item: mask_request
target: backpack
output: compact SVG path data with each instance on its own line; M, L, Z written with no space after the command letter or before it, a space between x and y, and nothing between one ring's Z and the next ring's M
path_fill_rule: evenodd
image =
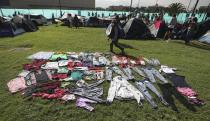
M114 31L111 24L107 27L106 32L106 34L108 38L113 38L114 36ZM120 38L124 36L125 35L124 32L123 28L119 25L118 26L118 38Z
M108 38L113 38L114 36L114 32L112 28L112 25L110 23L106 30L106 34Z

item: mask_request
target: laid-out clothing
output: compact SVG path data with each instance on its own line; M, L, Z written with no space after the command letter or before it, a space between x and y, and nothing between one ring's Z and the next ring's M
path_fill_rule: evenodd
M97 103L97 102L89 99L83 98L78 98L76 102L76 106L82 108L86 109L90 111L93 111L95 109L93 107L88 104L91 103Z
M17 77L17 78L10 80L7 84L8 87L10 92L13 93L15 93L22 90L26 88L25 80L24 77Z
M135 66L130 68L133 70L139 75L143 77L147 77L146 76L143 71L139 68Z
M153 83L157 82L156 81L155 76L157 78L164 83L168 83L168 82L156 69L152 68L142 68L142 69L149 80Z
M92 68L93 66L93 62L91 61L82 61L82 66L85 67Z
M123 56L123 57L116 56L112 56L112 63L114 64L118 64L116 65L120 64L124 64L124 65L128 64L128 58Z
M166 101L167 102L168 102L171 108L175 111L179 112L179 111L175 103L174 97L187 108L190 110L194 111L195 110L192 104L189 103L189 102L184 96L177 92L176 88L169 83L167 84L159 84L158 82L158 86L159 86L161 91L163 95L163 97Z
M60 81L54 81L56 82L45 83L41 84L31 85L24 89L24 92L23 90L22 95L24 95L26 97L30 96L34 93L41 92L45 92L45 93L53 90L59 87L60 87L61 83Z
M46 64L42 66L42 69L50 69L48 70L53 69L59 69L58 62L47 62Z
M105 101L99 98L103 95L103 88L93 87L91 88L78 88L70 90L70 92L76 95L90 99L95 101L99 103L104 103Z
M35 93L32 94L33 97L40 97L44 99L58 99L63 97L65 93L66 92L62 89L57 88L53 90L55 91L52 93L39 92Z
M55 61L60 60L68 60L67 54L64 54L60 53L62 54L56 53L54 53L49 60Z
M93 65L96 66L101 66L99 62L96 58L97 57L93 57L93 61L92 59L93 63Z
M118 66L113 66L115 67L112 67L113 72L114 72L119 75L126 79L128 79L128 78L123 72L123 70L122 72Z
M83 63L80 61L70 61L67 66L68 69L71 70L72 70L76 67L83 67Z
M33 71L40 70L42 65L43 65L47 62L44 60L34 60L32 63L28 64L24 64L23 67L24 70Z
M159 66L160 65L160 61L157 59L153 59L155 58L148 59L144 57L144 60L150 65L155 66Z
M71 101L76 99L75 95L73 94L65 94L61 99L65 101Z
M90 84L86 84L82 85L82 87L81 88L71 89L70 88L70 93L72 93L76 95L77 95L93 100L97 102L102 103L106 102L107 101L103 100L99 98L103 95L103 88L96 87L101 84L102 84L104 80L98 80L100 81L96 81L95 83Z
M179 93L187 97L196 97L197 95L197 94L192 88L186 87L178 87L176 88Z
M52 79L50 78L51 76L50 74L46 74L48 73L44 70L40 70L35 72L34 73L36 81L36 83L45 83L49 81L50 80ZM49 77L49 76L50 76L50 77Z
M27 70L23 70L22 72L18 74L18 77L22 77L26 78L31 72Z
M64 79L68 77L68 74L53 74L52 77L52 79L59 80L60 79Z
M99 60L99 64L105 66L111 65L109 64L111 63L106 57L102 56L101 56L97 59Z
M113 72L111 68L110 67L106 67L105 72L105 79L108 81L112 81L112 76Z
M45 83L51 80L52 80L52 75L53 71L51 70L40 70L36 71L31 71L25 78L24 76L26 83L27 87L28 86L36 84Z
M55 53L53 52L44 52L40 51L42 52L38 52L34 54L29 56L28 59L37 60L47 60Z
M57 71L57 73L62 73L60 74L64 73L62 74L68 74L69 72L68 68L66 67L59 67Z
M96 80L99 80L104 79L104 70L91 70Z
M157 106L152 97L147 90L147 88L148 88L157 95L160 100L163 104L167 106L169 105L165 100L163 97L153 85L153 84L146 80L141 80L143 81L139 81L135 83L137 87L144 96L145 98L150 104L153 108L157 108Z
M68 62L72 62L72 60L60 60L59 62L58 60L58 65L59 67L63 67L68 65Z
M175 87L177 92L188 99L188 101L192 104L199 105L203 105L204 103L205 102L197 98L198 95L187 83L184 76L182 76L174 74L168 74L166 75L168 79L172 82L173 86Z
M115 76L117 77L114 77L110 84L110 89L109 87L107 101L109 102L113 102L114 98L123 100L124 99L136 99L138 104L142 102L139 101L144 99L144 98L143 94L137 89L132 85L124 78L120 76Z
M83 73L80 71L75 71L73 72L72 72L70 77L73 78L71 79L77 81L82 79L83 77Z
M163 65L161 65L161 67L159 71L160 72L162 72L166 74L170 74L175 73L174 70L175 72L176 68L171 68L167 66Z
M128 78L128 80L133 80L134 78L134 77L130 68L131 67L124 67L126 68L122 68Z
M171 74L167 74L166 76L172 83L175 87L190 87L185 80L185 76L175 75L177 74L173 73Z

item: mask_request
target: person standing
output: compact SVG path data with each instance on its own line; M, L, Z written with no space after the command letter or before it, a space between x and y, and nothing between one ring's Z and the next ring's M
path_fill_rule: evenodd
M76 14L74 17L74 25L76 28L76 30L79 26L79 20Z
M110 52L114 53L112 52L114 52L113 49L113 45L114 45L121 50L121 54L124 55L125 55L124 48L120 46L118 42L120 36L119 32L120 34L119 30L120 32L118 23L116 19L115 19L113 20L112 21L110 27L111 27L111 31L109 37L111 39L110 48Z
M73 18L71 14L68 14L67 21L68 19L69 28L72 28L72 22Z

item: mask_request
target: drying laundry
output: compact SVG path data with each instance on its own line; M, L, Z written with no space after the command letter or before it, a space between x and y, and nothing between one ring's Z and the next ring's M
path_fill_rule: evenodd
M53 52L38 52L28 57L28 59L37 60L46 60L50 59L50 57L55 53Z
M111 81L109 91L108 89L108 94L107 101L111 103L112 101L113 103L114 98L122 100L123 99L136 99L138 104L142 103L139 101L144 99L144 98L143 94L137 89L132 85L124 78L120 76L117 76L113 78L113 81Z
M160 100L163 104L167 106L169 105L165 100L163 97L153 85L153 84L146 80L141 80L143 81L136 82L136 84L137 88L141 91L145 98L150 104L152 107L153 108L157 108L157 106L152 97L147 90L147 88L148 88L157 95Z
M156 69L152 68L142 68L142 69L146 75L149 80L154 83L156 82L155 76L156 77L161 81L163 82L161 83L168 83L168 82Z
M11 93L15 93L22 90L26 88L25 80L24 77L18 77L14 79L13 79L7 83L8 89L9 87L9 90Z
M88 104L91 103L97 103L97 102L89 99L83 98L78 98L76 102L76 106L82 108L86 109L90 111L93 111L95 109L93 107Z

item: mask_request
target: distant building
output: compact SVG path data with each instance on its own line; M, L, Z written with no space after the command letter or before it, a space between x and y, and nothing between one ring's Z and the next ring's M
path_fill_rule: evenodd
M108 10L109 8L109 10L118 11L129 11L130 7L129 6L125 6L119 5L121 6L109 6Z
M33 9L54 8L59 8L61 6L62 9L94 9L95 7L95 0L0 0L0 7L7 8L14 8L29 9Z
M199 11L200 12L206 13L210 13L210 5L208 6L200 6Z

